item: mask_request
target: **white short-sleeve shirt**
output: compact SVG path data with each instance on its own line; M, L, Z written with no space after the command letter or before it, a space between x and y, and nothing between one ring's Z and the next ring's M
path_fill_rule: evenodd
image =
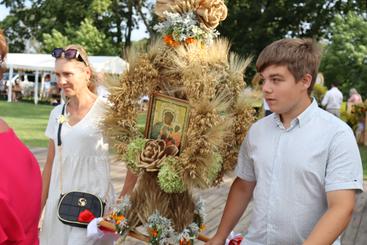
M292 122L289 128L285 129L277 114L273 114L262 119L253 124L242 145L240 150L236 172L238 177L245 180L257 182L253 195L253 211L250 226L242 244L249 245L300 245L306 239L320 218L328 210L326 193L330 191L349 189L362 190L363 182L362 164L357 144L352 131L343 121L319 108L314 100L310 106ZM338 239L333 245L341 244Z

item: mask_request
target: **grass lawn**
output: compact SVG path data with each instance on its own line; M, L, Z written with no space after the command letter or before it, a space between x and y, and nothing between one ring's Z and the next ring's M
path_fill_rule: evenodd
M47 124L50 113L54 106L46 105L35 105L31 103L9 103L5 101L0 101L0 117L4 119L17 134L20 139L29 147L47 147L48 143L48 139L44 134ZM145 126L145 113L140 113L138 117L138 127L140 128Z
M47 147L47 143L48 139L44 134L47 125L49 114L53 107L49 105L35 105L31 103L9 103L5 101L0 101L0 115L14 130L23 142L30 147Z
M8 124L12 127L20 138L27 146L32 147L47 147L48 138L44 134L47 124L49 114L53 107L48 105L36 105L29 103L9 103L5 101L0 101L0 117L6 120ZM367 146L360 146L360 151L363 163L364 173L364 178L367 179ZM138 117L138 128L144 128L145 122L145 113L140 113Z
M367 146L361 146L359 147L362 160L363 166L364 179L367 180Z

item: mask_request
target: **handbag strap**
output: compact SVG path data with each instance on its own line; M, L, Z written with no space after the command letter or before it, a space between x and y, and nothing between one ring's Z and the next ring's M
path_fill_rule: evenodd
M61 136L61 132L63 123L61 119L59 122L59 123L57 135L57 147L59 159L60 174L59 181L60 192L61 196L63 194L62 189L62 149L61 144L62 146ZM107 200L107 197L110 190L110 184L111 186L110 179L109 177L108 187L107 191L104 197L104 202L108 201ZM65 115L66 105L67 104L66 102L63 106L61 114L61 116L63 116Z
M59 180L60 194L63 194L62 189L62 154L61 156L62 152L61 143L62 145L61 136L61 132L63 123L61 119L59 122L59 123L57 135L57 148L59 155L58 153L59 158L59 162L60 174ZM62 117L63 115L64 117L65 113L66 102L63 106L61 114Z
M61 141L61 136L62 122L60 121L59 123L57 137L57 145L60 146L61 146L62 142ZM61 116L64 116L65 114L65 110L66 104L64 104L62 109Z

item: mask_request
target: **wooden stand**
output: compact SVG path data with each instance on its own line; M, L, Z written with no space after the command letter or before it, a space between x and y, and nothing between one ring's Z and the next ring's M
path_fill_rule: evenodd
M128 234L128 236L132 237L138 240L149 243L150 240L149 237L137 231L129 231ZM103 220L98 223L99 227L103 227L103 228L111 231L114 232L116 231L114 224L104 220ZM209 241L209 238L206 236L200 233L197 239L201 241L205 242Z

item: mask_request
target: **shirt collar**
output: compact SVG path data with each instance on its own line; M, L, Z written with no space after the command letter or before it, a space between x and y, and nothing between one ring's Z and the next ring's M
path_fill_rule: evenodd
M318 106L317 102L315 98L312 98L312 103L299 115L296 118L292 120L290 127L287 129L289 130L292 128L298 123L299 127L301 127L304 125L313 118L313 115L316 110L317 110ZM273 118L277 126L283 129L285 129L282 122L280 118L280 115L276 113L273 113Z
M315 98L312 98L312 102L306 109L306 110L301 113L297 118L299 122L300 127L301 127L311 120L313 118L313 114L317 111L318 106L317 102Z

